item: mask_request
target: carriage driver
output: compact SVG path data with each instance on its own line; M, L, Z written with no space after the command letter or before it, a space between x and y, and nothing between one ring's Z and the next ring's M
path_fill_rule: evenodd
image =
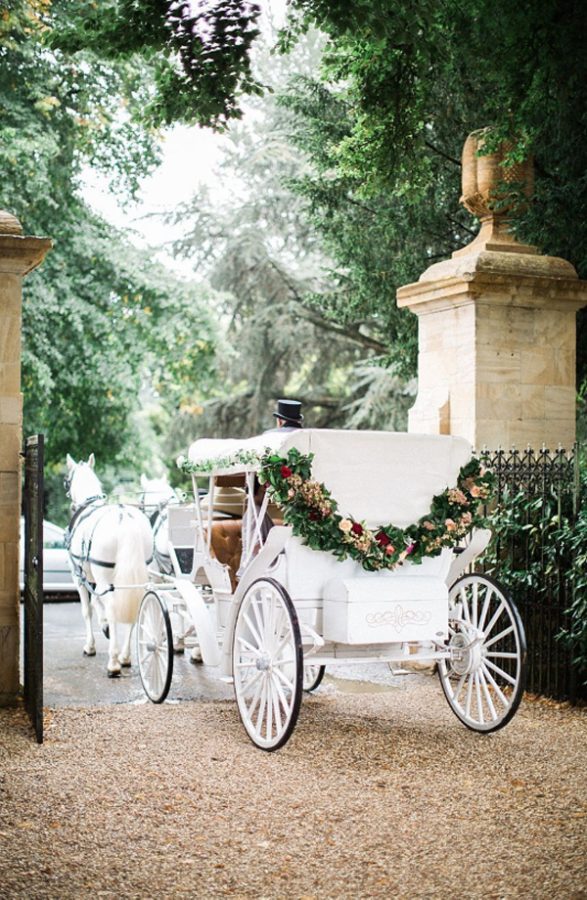
M282 429L288 431L292 431L303 427L303 416L301 413L301 402L296 400L279 399L277 403L277 409L272 413L277 421L277 428L269 429L269 433Z
M278 431L293 431L303 427L303 416L301 412L301 402L296 400L279 399L273 415L277 421L277 428L269 429L265 433L270 433ZM248 498L242 521L242 559L247 561L250 541L254 540L254 527L255 519L249 506L251 498ZM253 502L258 513L262 504L265 492L265 486L260 484L255 475L254 484L254 493ZM260 532L262 543L266 540L267 534L274 524L270 515L266 513L262 522ZM258 541L251 556L256 556L260 546ZM242 574L243 567L242 563L236 577Z

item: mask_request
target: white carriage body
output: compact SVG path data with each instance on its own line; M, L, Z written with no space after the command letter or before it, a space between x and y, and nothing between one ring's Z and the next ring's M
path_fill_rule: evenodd
M407 643L432 644L432 651L447 638L448 610L448 584L455 576L453 551L447 549L415 566L407 560L393 571L367 572L351 558L341 562L330 553L310 549L285 526L276 525L257 555L250 560L234 592L228 570L212 556L209 539L214 522L211 503L206 516L196 500L195 507L170 509L170 542L177 565L181 554L192 548L180 573L197 583L212 587L221 637L222 670L225 677L232 676L232 641L236 613L242 596L255 579L268 575L284 586L293 601L301 623L304 651L319 663L370 657L392 659L405 657ZM226 465L225 461L237 451L263 451L266 447L285 456L291 448L313 455L312 477L324 483L338 503L339 512L374 527L390 523L401 528L415 522L429 511L433 496L456 483L459 470L471 458L471 446L460 437L381 432L306 429L293 432L272 432L244 441L199 439L190 447L189 460L214 482L216 478L241 474L252 480L256 466L244 464ZM488 532L477 536L475 554L489 541ZM471 559L470 551L457 558L462 571ZM219 466L210 472L210 460L218 459Z

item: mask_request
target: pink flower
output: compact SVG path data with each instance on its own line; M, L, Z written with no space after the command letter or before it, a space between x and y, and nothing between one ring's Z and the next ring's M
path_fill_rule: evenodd
M287 466L282 464L281 469L281 476L285 479L287 479L291 477L293 473L291 469Z
M338 526L340 530L345 533L349 533L351 531L352 525L351 521L348 519L341 519Z
M406 555L408 555L408 556L414 551L415 547L416 546L412 543L413 544L408 545L406 549Z
M472 514L468 511L462 514L461 520L462 524L467 526L471 524L472 520Z
M395 549L393 545L389 544L385 547L385 551L386 555L390 556L394 554L395 553Z
M481 487L477 485L473 484L470 488L470 493L472 497L477 498L481 497L483 496L483 492Z
M457 526L453 519L449 518L447 518L444 523L447 530L448 531L455 531L457 527Z
M435 526L431 521L427 520L423 522L423 526L426 530L431 531L435 530Z

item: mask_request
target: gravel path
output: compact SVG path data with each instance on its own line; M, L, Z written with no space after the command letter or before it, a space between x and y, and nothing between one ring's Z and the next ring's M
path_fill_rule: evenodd
M486 738L466 730L451 713L434 678L417 676L417 689L366 687L352 694L329 687L304 701L298 726L288 746L273 755L257 750L247 739L232 701L51 710L47 714L46 744L34 745L21 710L0 711L0 897L5 898L215 898L432 898L587 898L587 781L586 777L587 711L526 700L511 725Z

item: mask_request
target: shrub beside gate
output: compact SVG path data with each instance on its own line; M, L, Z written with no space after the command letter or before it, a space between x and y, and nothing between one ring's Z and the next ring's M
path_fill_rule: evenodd
M581 468L579 447L575 446L571 451L499 450L480 454L484 461L493 471L497 479L496 505L488 512L494 536L482 563L483 570L489 574L495 572L509 588L523 618L528 642L528 691L558 699L576 702L587 698L587 470Z

